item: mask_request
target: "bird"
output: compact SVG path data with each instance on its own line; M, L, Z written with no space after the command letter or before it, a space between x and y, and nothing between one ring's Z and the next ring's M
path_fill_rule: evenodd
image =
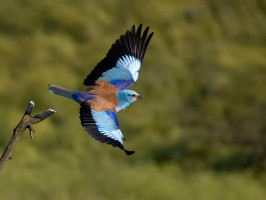
M132 103L139 99L143 99L143 96L132 90L126 90L136 82L139 76L140 68L147 48L154 32L149 33L149 27L148 25L142 33L142 24L140 24L137 29L133 26L123 34L114 42L104 58L100 61L84 80L83 83L86 87L86 92L73 91L65 88L54 85L48 85L48 89L51 93L65 97L73 100L80 104L80 112L79 110L81 124L88 133L95 139L99 141L119 148L124 151L127 155L131 155L136 152L134 151L125 150L122 139L126 141L120 129L118 122L117 113L122 110L124 110Z

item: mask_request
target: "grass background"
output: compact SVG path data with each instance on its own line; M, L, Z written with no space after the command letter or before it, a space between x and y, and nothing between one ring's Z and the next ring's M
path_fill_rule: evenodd
M13 155L13 160L7 163L0 175L0 193L2 199L67 199L189 199L209 200L217 199L240 200L253 199L266 199L265 183L266 155L266 81L265 77L266 73L266 5L264 0L200 0L155 0L139 1L81 0L77 1L63 0L52 1L16 0L0 0L0 150L3 151L11 136L13 129L21 118L30 100L34 100L36 107L33 114L42 112L48 108L56 109L57 113L35 127L36 133L33 141L29 139L28 132L21 137ZM87 75L104 56L111 45L117 38L134 24L141 24L149 27L155 34L146 53L138 82L131 88L146 96L144 100L135 103L118 115L121 130L126 138L125 147L136 151L135 155L128 157L118 149L95 141L84 131L79 122L79 104L51 94L46 90L49 83L75 90L84 91L82 83Z

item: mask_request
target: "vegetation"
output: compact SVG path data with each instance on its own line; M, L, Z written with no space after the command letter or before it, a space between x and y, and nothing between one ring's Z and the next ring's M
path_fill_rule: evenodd
M13 155L13 160L8 162L0 175L0 194L5 199L65 199L185 199L242 199L265 199L266 139L266 77L266 5L264 0L201 0L163 0L129 1L92 0L84 1L56 0L35 1L31 0L0 0L0 116L0 151L4 150L30 99L36 103L36 114L48 108L56 109L57 113L34 128L37 132L32 142L26 134L20 140ZM136 155L128 157L120 150L100 143L92 139L82 128L79 121L79 105L66 99L51 94L46 90L49 83L75 90L84 91L82 83L86 76L107 52L110 46L117 38L134 24L141 24L151 28L155 33L146 54L138 81L132 88L145 96L144 100L136 102L118 116L121 129L127 140L125 144L127 149L136 150Z

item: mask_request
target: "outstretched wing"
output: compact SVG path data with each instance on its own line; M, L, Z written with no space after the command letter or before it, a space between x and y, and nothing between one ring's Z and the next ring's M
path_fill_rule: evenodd
M149 29L149 27L146 28L142 35L142 25L139 26L136 32L133 24L132 30L128 31L123 35L112 45L104 59L100 61L91 73L87 77L84 81L83 84L87 86L95 85L95 82L100 79L104 79L115 86L119 90L123 90L133 85L137 81L139 74L139 70L146 51L148 45L151 38L152 38L153 32L147 37Z
M118 124L117 116L115 112L107 111L98 112L91 110L90 106L84 102L79 105L81 105L80 112L80 117L81 123L82 125L89 134L98 141L112 145L114 147L118 147L126 152L127 155L130 155L134 153L134 151L129 151L125 150L123 144L122 140L123 136Z

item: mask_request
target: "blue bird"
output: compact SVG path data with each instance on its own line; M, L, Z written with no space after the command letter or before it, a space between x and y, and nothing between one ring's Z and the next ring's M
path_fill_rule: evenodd
M134 91L126 89L133 85L137 80L139 75L139 71L148 45L153 35L153 32L148 35L149 27L148 27L142 32L142 25L140 25L135 32L135 27L134 24L131 30L120 36L109 50L105 58L101 60L86 78L83 83L86 87L87 93L73 91L54 85L49 85L48 90L53 93L59 95L69 98L80 104L80 116L81 124L92 137L99 141L124 150L127 155L131 155L135 152L124 149L122 139L125 140L119 126L117 116L117 112L125 109L132 103L139 99L143 98L143 96Z

